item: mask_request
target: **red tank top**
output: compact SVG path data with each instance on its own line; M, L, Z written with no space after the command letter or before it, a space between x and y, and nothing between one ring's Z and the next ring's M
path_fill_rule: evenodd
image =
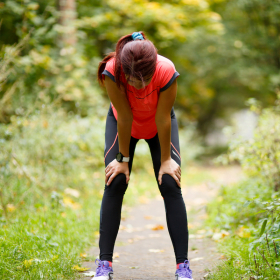
M163 91L167 89L179 75L172 61L160 55L157 55L157 60L156 69L151 81L149 85L139 90L127 84L127 93L128 99L133 115L133 120L131 134L134 138L141 139L149 139L154 137L157 133L157 129L155 121L155 117L159 95ZM114 82L115 81L114 72L115 62L115 58L111 58L106 64L105 70L101 73L104 75L108 75ZM112 107L115 118L117 119L117 112L112 103ZM124 74L122 72L121 78L122 82L126 83Z

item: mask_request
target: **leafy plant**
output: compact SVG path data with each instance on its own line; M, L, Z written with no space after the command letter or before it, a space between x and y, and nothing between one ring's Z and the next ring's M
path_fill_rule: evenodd
M251 109L259 113L258 124L254 132L253 138L245 141L242 139L237 139L233 137L229 144L229 152L227 155L223 155L217 158L216 162L228 163L231 162L236 161L240 162L244 171L250 176L261 178L265 184L272 186L276 192L280 190L280 116L280 112L278 104L280 100L280 94L275 106L271 108L266 108L262 109L258 106L254 100L250 100L251 104Z

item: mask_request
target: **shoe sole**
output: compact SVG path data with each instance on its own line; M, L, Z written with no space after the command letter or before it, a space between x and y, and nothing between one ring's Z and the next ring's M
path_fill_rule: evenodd
M179 278L179 275L175 275L175 280L195 280L192 278Z
M113 280L113 273L109 273L108 276L93 277L91 280Z

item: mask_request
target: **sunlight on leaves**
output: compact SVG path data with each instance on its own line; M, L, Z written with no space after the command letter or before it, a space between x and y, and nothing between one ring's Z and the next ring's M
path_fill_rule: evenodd
M7 204L7 210L10 212L14 212L16 209L16 207L12 204Z
M32 266L33 259L28 259L30 260L24 260L23 263L26 268L30 268L31 264Z
M244 226L240 226L242 227L238 228L235 233L240 237L243 238L249 238L251 235L251 233L250 233L248 228L245 228Z
M72 268L73 270L80 271L80 272L89 270L90 268L81 267L77 265L74 265Z
M73 200L72 198L68 197L64 197L63 200L63 204L64 202L65 206L67 206L75 210L78 209L82 208L81 207L81 205Z

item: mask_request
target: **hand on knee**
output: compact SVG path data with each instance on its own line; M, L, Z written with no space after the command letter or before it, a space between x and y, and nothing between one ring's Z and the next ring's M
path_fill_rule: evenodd
M119 173L119 174L115 176L115 177L112 181L110 185L106 185L105 188L105 192L106 190L107 195L112 196L124 195L127 188L126 177L127 176L123 173Z
M167 196L169 197L176 198L182 197L181 189L176 182L173 177L168 174L163 174L162 179L162 184L159 186L161 193L164 198Z
M161 164L158 176L158 180L160 185L162 184L162 178L163 174L169 174L176 182L179 187L181 186L180 182L181 178L181 169L177 162L171 158L170 160L163 161Z
M129 167L127 162L118 162L115 158L105 169L105 183L109 186L114 178L119 174L121 173L125 174L126 180L126 184L128 184L129 178Z

